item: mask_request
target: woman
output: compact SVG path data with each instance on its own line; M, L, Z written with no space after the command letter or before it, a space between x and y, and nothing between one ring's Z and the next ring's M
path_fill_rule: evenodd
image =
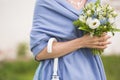
M78 18L82 11L83 6L88 3L90 2L94 2L97 0L37 0L35 8L33 23L33 27L32 28L30 37L31 37L30 46L31 44L31 51L32 51L34 55L36 60L41 62L37 70L36 71L34 78L34 80L51 80L52 75L53 71L53 58L59 57L58 73L60 80L106 80L106 79L102 62L99 55L93 55L90 49L90 48L105 49L106 47L110 42L106 41L111 37L105 34L104 34L100 37L90 37L90 35L83 35L83 32L75 28L75 27L72 22ZM58 42L53 42L52 51L54 51L50 54L48 54L47 50L47 46L48 40L52 37L56 38Z

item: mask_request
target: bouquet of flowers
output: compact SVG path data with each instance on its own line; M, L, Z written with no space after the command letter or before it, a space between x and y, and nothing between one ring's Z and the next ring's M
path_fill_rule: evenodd
M109 4L103 5L100 4L100 0L97 0L97 1L93 3L93 2L86 4L84 8L83 7L83 11L82 14L79 15L79 19L74 21L73 24L77 27L79 28L77 29L83 30L85 34L90 34L92 38L92 36L97 36L98 36L98 37L102 35L104 33L111 32L114 36L114 32L116 31L120 31L120 29L117 29L114 24L115 20L116 16L117 18L117 13ZM92 49L93 54L101 54L103 51L104 50Z

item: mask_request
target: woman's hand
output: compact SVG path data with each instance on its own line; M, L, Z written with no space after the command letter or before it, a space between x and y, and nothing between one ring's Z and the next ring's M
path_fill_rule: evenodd
M79 47L86 48L84 47L91 48L104 49L108 46L107 45L111 43L111 42L107 40L111 37L109 36L108 35L104 33L101 37L92 36L94 37L92 37L89 35L88 34L83 36L82 38L81 36L81 40L80 44L81 46Z

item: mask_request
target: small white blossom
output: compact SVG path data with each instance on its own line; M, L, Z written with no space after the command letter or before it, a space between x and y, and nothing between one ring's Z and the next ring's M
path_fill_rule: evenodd
M104 27L105 28L107 28L106 24Z
M91 10L89 10L86 12L87 16L90 16L91 14Z
M113 9L109 4L108 9L110 11L114 10Z
M114 23L115 19L114 18L110 18L107 20L111 23Z
M92 22L92 18L90 17L88 17L86 23L88 26L90 22L91 20Z
M87 10L88 9L91 9L94 5L94 3L90 2L90 3L86 5Z
M98 12L102 10L101 7L97 7L97 10Z
M82 16L79 16L79 20L85 23L86 21L86 17L84 15L80 15Z
M99 27L100 25L100 21L97 19L88 18L86 22L86 23L91 29L95 29Z
M93 6L91 10L95 11L95 6Z
M108 18L112 18L113 17L112 14L108 14Z
M117 16L117 12L115 11L114 10L111 14L114 16Z
M99 20L103 19L104 18L103 15L99 15Z
M108 5L103 5L101 9L104 11L106 10L107 6Z
M103 16L106 16L107 13L105 12L103 12Z

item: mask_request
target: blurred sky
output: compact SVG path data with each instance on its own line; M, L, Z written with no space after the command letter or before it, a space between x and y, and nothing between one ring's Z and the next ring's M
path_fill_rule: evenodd
M32 22L33 12L34 8L35 0L0 0L0 49L3 50L7 49L8 48L15 47L17 43L24 41L28 42L29 44L29 34L32 26ZM111 52L120 53L120 33L118 33L111 39L112 43L106 50L105 52ZM119 0L116 0L116 2L114 1L115 2L111 5L116 6L116 5L118 6L120 2ZM120 20L118 17L117 22L117 26L119 27Z
M16 45L16 43L23 41L29 41L29 33L32 23L33 12L34 4L35 0L0 0L0 49L6 48L9 47L13 47L11 46Z

